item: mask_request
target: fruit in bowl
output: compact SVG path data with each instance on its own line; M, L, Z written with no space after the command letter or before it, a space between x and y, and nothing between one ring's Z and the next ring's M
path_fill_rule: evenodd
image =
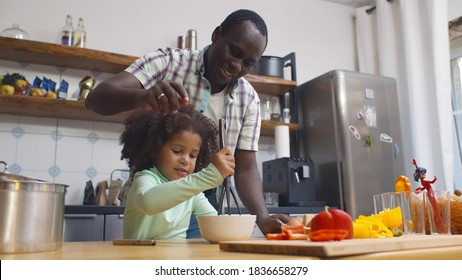
M3 76L0 77L0 95L27 95L27 93L31 86L24 76L18 73L15 73L11 74L7 74Z
M211 243L218 243L224 241L236 241L249 240L255 227L256 215L220 215L216 216L196 216L202 237Z

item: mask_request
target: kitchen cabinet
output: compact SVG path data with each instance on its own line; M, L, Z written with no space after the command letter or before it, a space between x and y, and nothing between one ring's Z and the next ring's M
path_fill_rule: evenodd
M43 65L111 73L117 73L122 71L138 57L83 48L79 48L28 40L0 37L0 59L27 63L31 63ZM41 98L35 98L27 96L0 96L0 114L15 114L44 117L50 117L107 122L122 123L130 112L123 113L111 116L102 116L86 109L82 101L68 100L60 100ZM249 74L245 77L257 91L269 95L281 96L295 88L297 82L274 77ZM281 122L264 120L262 124L261 135L274 135L274 126L279 125L288 125L291 133L297 133L299 125L294 123L288 124Z
M111 241L114 239L122 239L123 235L123 215L124 207L117 206L73 205L65 205L63 241L67 242L88 241Z
M111 241L115 239L123 239L123 215L115 215L107 214L103 215L93 214L66 214L64 217L63 242L93 241Z
M65 214L64 218L63 241L66 242L89 241L104 241L104 215L90 214Z
M111 241L115 239L123 239L123 215L105 215L105 220L104 237L104 241Z

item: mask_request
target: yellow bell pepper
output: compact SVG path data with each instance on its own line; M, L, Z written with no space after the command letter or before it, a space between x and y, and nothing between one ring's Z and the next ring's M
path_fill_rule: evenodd
M381 221L387 228L393 231L402 225L402 215L400 206L398 206L392 209L386 209L378 214L375 214L371 216L374 217Z
M395 191L398 192L403 192L401 191L410 192L411 190L411 186L409 178L403 175L401 175L397 177L395 184Z
M393 237L393 232L384 225L385 224L375 217L371 216L366 216L360 215L354 222L353 226L354 232L353 238L380 238Z

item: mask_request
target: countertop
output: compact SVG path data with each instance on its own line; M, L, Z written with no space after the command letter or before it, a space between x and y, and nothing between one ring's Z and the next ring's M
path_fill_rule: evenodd
M110 242L64 242L61 249L53 251L32 253L0 254L0 260L28 260L129 260L181 260L255 260L311 260L320 259L316 257L291 255L249 253L241 252L232 252L220 250L218 244L209 244L205 239L187 239L185 240L159 240L155 246L131 246L123 245L115 246ZM444 247L408 250L368 254L344 257L338 259L375 260L400 259L442 259L447 260L451 259L458 260L462 260L462 246L453 246L449 247Z
M124 213L124 206L107 206L85 205L65 205L65 209L64 214L70 215L79 214L113 215L120 215ZM303 214L318 213L324 210L324 206L312 206L308 207L302 206L291 206L287 207L282 207L268 208L268 211L272 214L284 213L285 214ZM237 208L231 208L231 214L238 214ZM249 213L245 208L241 208L241 213L245 214ZM224 210L227 211L227 209Z

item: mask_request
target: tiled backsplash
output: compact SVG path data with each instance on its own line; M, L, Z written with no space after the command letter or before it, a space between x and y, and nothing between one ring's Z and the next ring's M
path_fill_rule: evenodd
M85 183L91 179L95 187L98 182L111 179L111 174L114 170L127 168L126 162L120 160L121 148L119 141L119 137L123 129L123 124L76 120L23 116L20 111L17 115L0 114L0 159L8 163L9 167L9 172L34 177L56 183L69 185L65 200L67 205L79 205L83 203ZM69 90L68 99L77 99L79 89L78 84L85 75L91 75L96 78L97 82L111 75L103 73L91 73L87 71L70 69L58 69L54 67L20 64L13 62L0 60L0 75L17 72L25 76L28 81L32 82L35 76L46 76L55 80L59 86L60 79L64 79L69 82ZM260 140L260 150L257 154L257 159L261 175L261 163L275 158L274 141L272 137L262 136ZM120 178L125 181L127 174L122 172L114 172L113 180Z
M69 186L66 196L66 204L82 204L85 182L91 179L95 187L97 182L110 179L110 175L113 170L127 168L125 162L120 160L120 153L119 136L123 126L118 124L103 123L62 119L40 118L24 116L0 115L1 122L0 135L0 158L9 164L9 172L34 177L52 182L65 184Z

